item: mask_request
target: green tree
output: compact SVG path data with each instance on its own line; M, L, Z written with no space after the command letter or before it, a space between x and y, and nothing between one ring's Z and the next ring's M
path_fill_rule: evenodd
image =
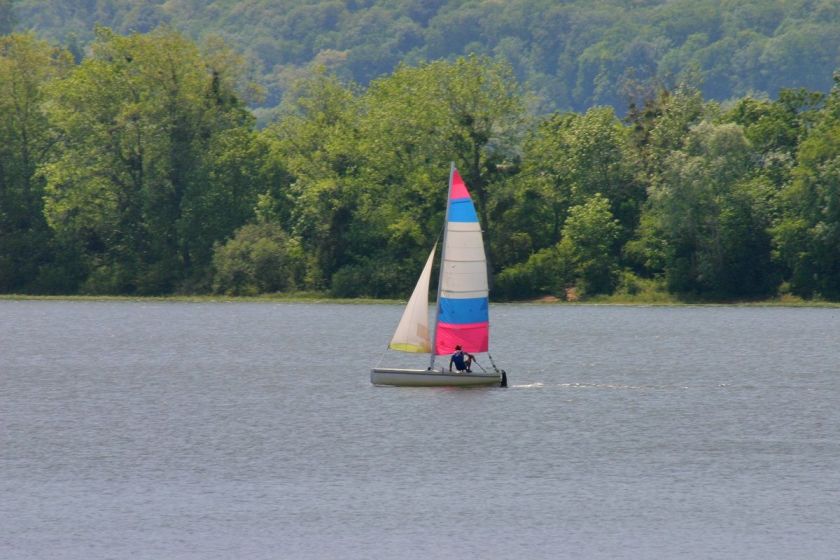
M217 132L208 140L203 172L206 182L196 185L197 189L187 194L182 203L182 224L179 232L189 243L192 261L196 263L192 286L184 286L190 290L204 290L208 288L207 279L210 270L204 268L211 262L213 246L244 224L254 221L255 217L270 216L272 221L287 228L292 207L290 188L292 179L275 140L268 134L254 131L246 127L237 127Z
M0 38L0 292L24 290L40 290L59 291L72 290L72 272L65 270L66 283L57 279L48 271L55 256L52 237L43 215L44 180L37 173L37 169L49 157L57 138L57 134L44 112L46 100L44 90L50 82L61 77L70 67L70 59L68 54L28 35L13 34Z
M751 180L753 153L741 127L734 124L714 124L704 121L692 129L682 150L673 151L663 162L663 170L651 192L649 215L642 234L663 236L661 245L651 238L643 241L635 248L660 246L668 288L674 292L716 296L740 296L765 295L771 289L770 242L768 231L772 214L769 210L773 193L772 185Z
M231 234L231 221L220 224L220 230L207 231L208 211L220 206L206 198L222 200L233 186L214 178L208 155L217 155L225 135L236 129L250 129L253 121L231 90L231 78L204 61L195 46L176 33L164 30L148 35L117 36L101 27L92 54L69 77L56 83L52 90L51 117L61 131L63 140L57 159L43 168L47 182L46 212L51 225L66 242L74 244L84 255L90 274L84 290L97 292L140 293L167 293L206 274L213 242ZM234 223L242 218L242 206L253 208L256 192L250 201L247 196L232 196L241 208L233 208Z
M574 206L569 210L569 216L563 228L562 239L559 244L559 252L570 256L575 276L582 293L590 295L612 292L617 279L618 269L618 260L614 250L622 227L612 214L609 200L599 192L582 204Z
M581 170L574 168L570 161L575 139L571 131L580 119L579 115L568 113L552 115L538 124L524 142L522 173L515 181L516 187L511 193L512 199L503 217L503 226L511 229L505 237L509 239L516 234L525 234L535 249L543 248L557 243L570 206L575 203L576 172Z
M835 77L836 83L815 127L800 144L791 185L783 192L784 216L772 230L777 259L790 270L790 284L793 291L804 296L820 296L834 299L840 296L840 78Z
M317 288L328 288L333 274L342 267L352 263L351 249L358 241L357 236L365 231L354 219L360 202L363 189L357 188L358 167L362 164L358 155L357 97L352 89L343 85L336 77L320 72L296 83L277 122L266 130L277 144L277 149L283 160L287 161L292 180L290 194L295 199L289 218L289 229L295 237L300 238L307 253L313 256L316 263L311 272L310 284ZM357 248L363 251L366 244L360 243Z
M361 121L361 150L370 169L369 180L380 186L380 195L402 214L410 215L402 231L392 231L394 242L404 241L403 250L419 243L427 247L437 235L441 223L449 161L454 161L471 192L482 224L494 248L494 221L491 211L495 203L494 198L517 159L516 147L524 125L525 114L521 91L508 65L484 57L470 56L452 62L438 61L413 67L402 66L392 75L373 82L363 99L364 111Z
M299 242L289 237L279 224L268 222L256 224L248 224L239 229L233 238L223 245L219 244L215 248L213 258L214 271L213 288L215 292L231 295L252 295L291 290L302 287L306 277L306 260Z
M510 266L496 276L496 286L499 297L517 299L547 294L565 297L566 289L575 286L579 291L579 295L593 295L612 292L618 277L618 259L616 250L621 227L611 212L609 199L598 193L582 203L571 207L562 230L562 239L554 245L534 252L525 262Z
M504 299L524 299L542 295L550 295L565 298L566 289L573 286L575 282L575 269L570 244L557 244L537 251L530 255L526 261L509 266L495 276L494 296Z
M511 164L524 122L524 108L521 90L509 65L486 58L471 56L450 63L436 62L420 69L436 86L433 94L443 103L439 109L446 120L444 129L440 132L474 198L481 222L489 237L493 237L492 221L489 216L490 198L493 187L504 175L506 167Z
M825 95L801 89L799 90L782 90L777 101L759 100L750 97L742 98L722 117L728 121L734 122L744 127L744 134L761 159L761 173L775 184L779 190L790 181L792 171L795 165L799 144L813 126L815 118L823 104Z
M504 233L498 236L500 256L507 258L501 262L505 265L513 264L527 247L537 250L556 244L559 240L570 208L585 203L596 194L601 194L609 201L612 214L619 220L622 241L630 236L637 226L641 207L646 195L643 184L636 179L628 133L609 108L592 108L584 114L555 114L541 122L528 137L523 147L522 172L509 181L506 204L499 227Z

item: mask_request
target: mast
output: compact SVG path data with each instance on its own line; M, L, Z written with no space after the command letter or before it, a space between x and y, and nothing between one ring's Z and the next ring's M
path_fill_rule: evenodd
M432 328L432 333L430 363L429 370L434 369L435 356L437 333L437 323L440 312L440 303L445 259L447 234L450 208L451 204L451 193L455 168L454 161L451 163L446 202L446 209L444 221L443 241L440 256L439 274L436 298L434 320Z

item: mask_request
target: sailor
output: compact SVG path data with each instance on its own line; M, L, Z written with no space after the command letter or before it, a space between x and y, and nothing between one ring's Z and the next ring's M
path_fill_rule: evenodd
M459 373L467 372L467 373L471 372L471 364L474 360L474 356L463 351L461 345L455 345L455 351L450 359L449 368L450 373L454 362L456 368Z

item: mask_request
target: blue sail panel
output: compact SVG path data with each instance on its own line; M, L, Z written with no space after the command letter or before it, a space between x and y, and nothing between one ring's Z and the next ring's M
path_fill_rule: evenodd
M442 297L440 300L440 311L438 320L444 323L455 324L470 324L487 322L489 319L489 301L487 297L459 299Z
M449 213L449 222L478 222L478 219L474 205L471 199L466 198L464 199L452 200Z

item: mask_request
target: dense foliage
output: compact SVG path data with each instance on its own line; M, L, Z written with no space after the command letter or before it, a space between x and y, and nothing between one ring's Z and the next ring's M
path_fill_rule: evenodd
M783 90L774 100L750 95L722 104L707 101L692 85L655 89L632 105L622 120L608 106L536 117L528 111L528 95L508 63L476 55L399 67L365 86L349 84L324 70L294 82L272 124L258 130L237 89L243 64L218 41L201 47L169 28L124 37L99 27L89 53L82 60L27 33L0 38L0 292L156 294L210 292L244 294L289 290L321 290L344 296L405 296L441 228L449 162L454 161L471 189L486 233L497 298L635 293L653 284L680 296L716 299L766 297L782 293L840 299L840 76L828 94L799 89Z
M611 105L623 114L627 97L653 77L670 86L690 78L706 98L722 100L762 91L774 98L782 88L800 87L826 92L831 84L831 73L840 63L840 3L833 0L441 0L62 0L14 0L18 31L35 30L39 36L63 43L79 58L97 23L121 33L146 33L164 23L200 42L220 35L251 60L251 73L267 92L262 104L272 108L304 69L315 62L345 78L363 84L394 71L401 61L410 64L476 53L502 59L510 64L518 80L536 95L532 100L543 112L551 110L584 111L592 105ZM9 27L11 15L3 16L12 0L0 0L0 32Z

